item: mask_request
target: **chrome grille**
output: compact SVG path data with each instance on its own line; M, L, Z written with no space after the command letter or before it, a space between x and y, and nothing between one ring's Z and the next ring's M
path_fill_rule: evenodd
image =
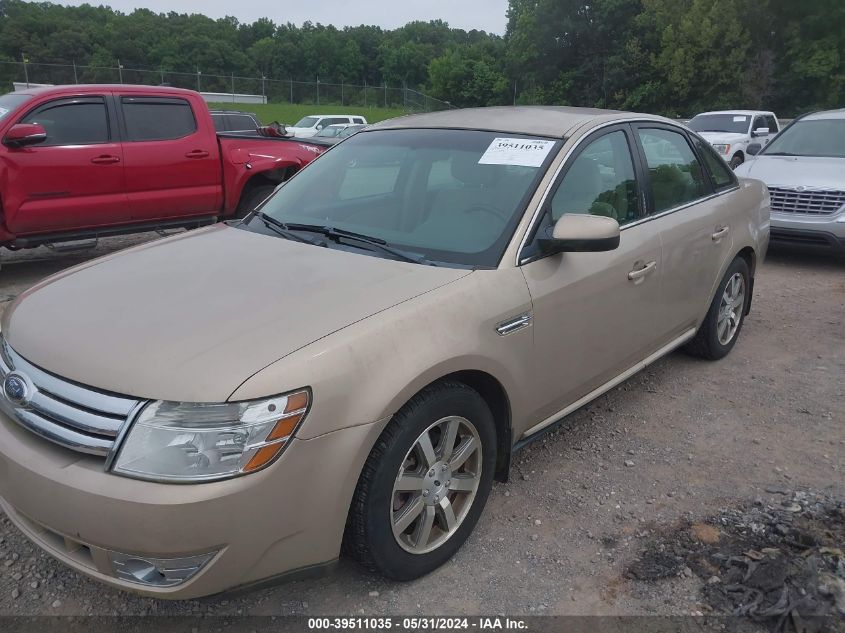
M108 456L122 428L140 407L141 401L94 390L62 379L39 368L22 357L4 341L0 341L0 379L3 387L0 391L0 409L22 426L43 438L72 450L104 457ZM10 399L8 384L11 377L17 377L25 386L25 397L21 399Z
M830 215L836 212L845 205L845 191L818 189L808 189L800 190L783 187L769 187L771 199L771 208L772 212L812 215Z

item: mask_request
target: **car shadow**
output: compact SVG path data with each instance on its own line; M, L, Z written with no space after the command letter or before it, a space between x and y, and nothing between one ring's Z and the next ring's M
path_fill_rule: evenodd
M769 247L766 257L766 265L802 265L823 270L834 271L845 270L845 249L838 252L829 248L787 244L772 242Z

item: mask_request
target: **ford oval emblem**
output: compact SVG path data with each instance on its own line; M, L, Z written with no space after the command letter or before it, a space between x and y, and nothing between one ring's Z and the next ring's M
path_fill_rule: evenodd
M3 391L7 399L11 402L18 405L26 405L30 396L28 384L25 378L19 375L13 374L9 374L5 379L3 383Z

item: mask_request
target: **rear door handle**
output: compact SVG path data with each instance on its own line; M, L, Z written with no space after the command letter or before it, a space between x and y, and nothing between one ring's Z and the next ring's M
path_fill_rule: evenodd
M102 156L95 157L91 159L91 162L95 164L114 164L120 162L120 158L118 156L108 155L100 155Z
M186 158L194 159L205 158L209 156L209 152L204 150L193 150L185 154Z
M628 280L637 282L636 281L641 279L652 272L656 270L657 265L657 261L652 261L639 268L633 270L628 273Z
M713 232L712 237L713 241L717 242L728 234L730 230L730 226L725 226Z

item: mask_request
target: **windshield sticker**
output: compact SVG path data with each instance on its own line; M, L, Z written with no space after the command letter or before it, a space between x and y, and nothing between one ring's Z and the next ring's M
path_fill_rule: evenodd
M555 141L534 139L502 138L495 138L480 159L477 164L496 165L506 165L530 167L540 167L555 145Z
M743 122L747 121L747 117L745 116L734 116L733 118L733 122Z

